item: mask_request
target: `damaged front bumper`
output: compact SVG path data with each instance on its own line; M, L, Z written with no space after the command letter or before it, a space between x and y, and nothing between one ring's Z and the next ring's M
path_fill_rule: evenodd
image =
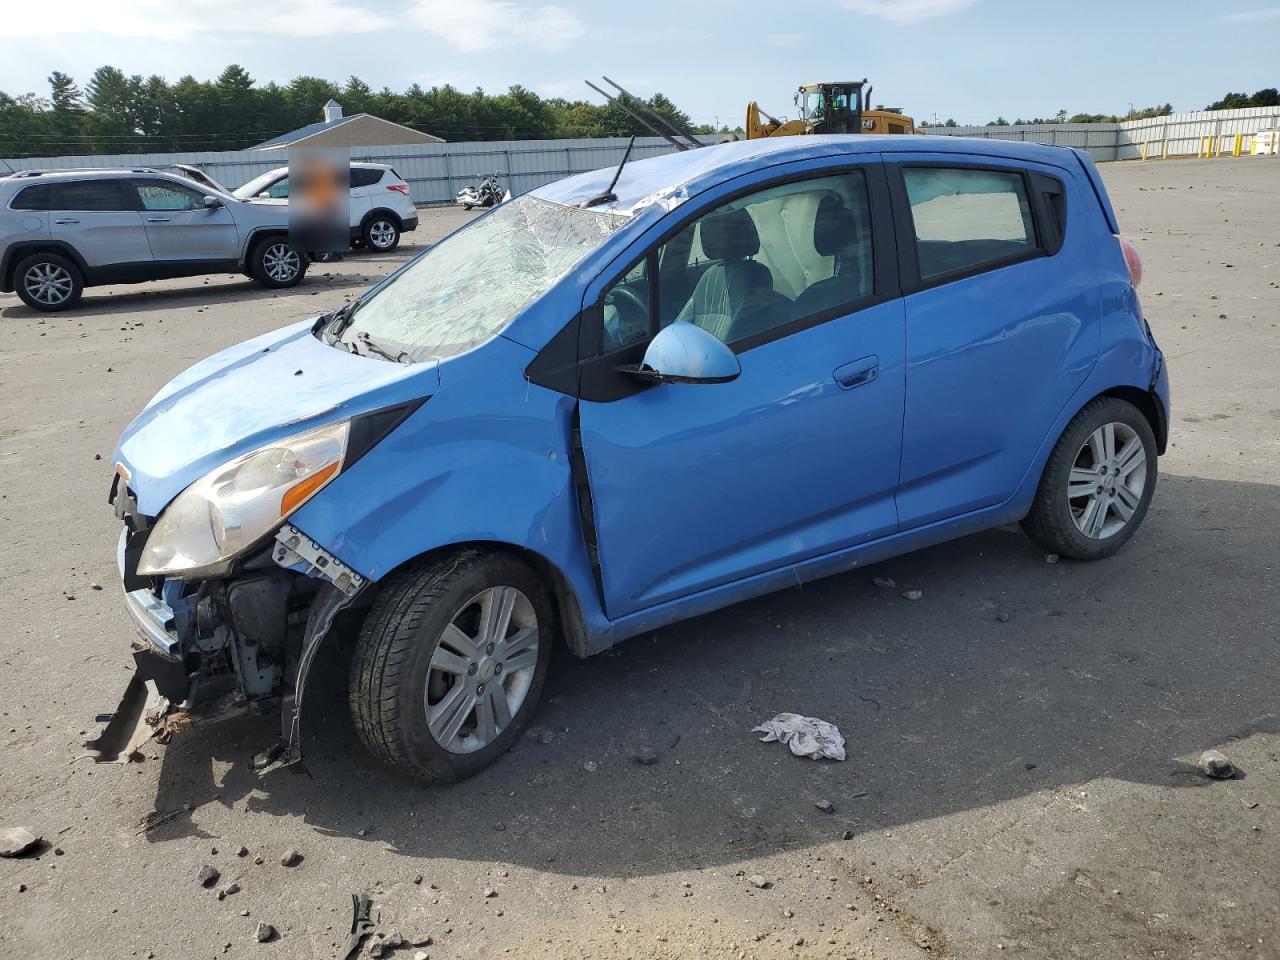
M359 597L367 586L364 578L289 523L226 577L199 581L137 577L137 539L146 535L125 526L117 547L117 562L124 588L125 606L140 637L132 644L136 670L129 687L102 734L86 744L100 762L127 756L147 739L144 727L163 740L185 726L224 719L283 702L282 740L272 754L297 759L301 694L315 653L339 613Z

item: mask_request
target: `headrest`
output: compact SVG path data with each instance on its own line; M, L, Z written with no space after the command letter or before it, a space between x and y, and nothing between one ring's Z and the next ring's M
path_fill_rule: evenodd
M739 260L753 256L759 249L759 237L753 221L745 207L707 217L701 222L700 235L702 249L709 258L716 260Z
M820 256L830 256L845 252L859 234L853 217L840 196L829 193L824 195L820 201L816 212L814 224L814 247Z

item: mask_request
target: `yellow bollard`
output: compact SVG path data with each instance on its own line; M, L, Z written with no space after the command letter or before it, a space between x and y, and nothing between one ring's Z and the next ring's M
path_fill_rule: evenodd
M1161 159L1163 160L1168 158L1168 140L1166 139L1162 141L1162 148Z
M1237 157L1241 156L1243 141L1243 133L1236 133L1234 141L1233 156Z
M1145 162L1148 158L1148 144L1145 140L1142 145L1142 150L1141 159Z

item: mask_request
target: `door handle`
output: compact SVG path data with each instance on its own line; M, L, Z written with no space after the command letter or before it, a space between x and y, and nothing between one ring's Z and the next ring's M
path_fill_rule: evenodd
M847 390L874 381L878 374L879 359L875 354L842 365L834 371L833 376L838 385L843 389Z
M161 217L152 217L147 219L147 222L152 223L166 223L171 222L171 218Z
M53 221L56 225L62 225L77 224L81 221L75 218L60 218Z

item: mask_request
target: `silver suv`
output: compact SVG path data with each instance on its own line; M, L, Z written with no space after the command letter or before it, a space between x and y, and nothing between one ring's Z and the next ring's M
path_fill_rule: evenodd
M38 311L53 312L73 307L87 286L210 274L241 272L269 288L291 287L301 281L308 266L307 254L289 245L287 208L244 202L224 193L211 191L184 178L146 168L127 169L25 171L0 179L0 292L16 292L25 303Z

